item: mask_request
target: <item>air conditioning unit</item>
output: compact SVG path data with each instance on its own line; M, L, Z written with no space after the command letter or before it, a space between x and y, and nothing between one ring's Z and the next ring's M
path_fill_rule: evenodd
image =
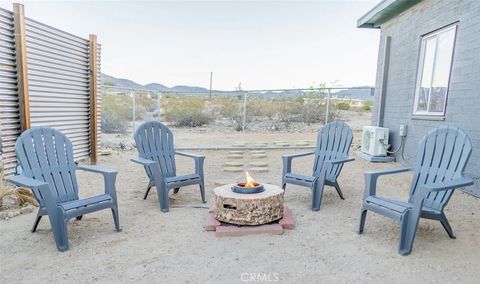
M389 136L389 129L380 127L368 126L363 126L361 151L371 156L388 156L385 148L388 144Z

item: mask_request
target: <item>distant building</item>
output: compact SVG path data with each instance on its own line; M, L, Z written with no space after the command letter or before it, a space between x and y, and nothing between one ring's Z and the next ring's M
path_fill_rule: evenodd
M378 57L373 124L389 128L391 132L391 141L394 148L399 145L398 129L400 124L406 124L408 128L404 151L405 163L411 163L415 160L417 142L431 129L443 125L457 126L466 131L472 140L474 150L465 174L474 179L476 183L472 190L475 196L480 196L480 0L455 1L451 0L383 0L358 20L358 27L381 29L380 45ZM396 157L402 161L400 152Z

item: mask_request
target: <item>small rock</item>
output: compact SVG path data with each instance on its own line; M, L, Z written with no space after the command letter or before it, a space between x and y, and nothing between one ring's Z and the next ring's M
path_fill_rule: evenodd
M28 214L33 212L34 210L33 206L29 205L25 206L20 209L20 213L23 214Z
M119 146L122 151L124 151L128 150L127 144L122 141L123 142L120 142Z
M20 205L20 199L17 195L13 194L9 194L7 195L6 195L2 198L0 207L4 210L6 210L16 208Z
M100 155L107 156L111 155L113 152L111 149L105 149L101 151L100 154Z

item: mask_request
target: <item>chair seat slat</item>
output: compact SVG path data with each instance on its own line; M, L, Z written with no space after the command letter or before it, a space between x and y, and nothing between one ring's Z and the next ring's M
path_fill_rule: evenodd
M110 195L104 194L105 195L100 195L87 198L84 199L71 201L62 203L57 206L59 206L64 210L66 211L88 206L103 202L109 201L113 201Z

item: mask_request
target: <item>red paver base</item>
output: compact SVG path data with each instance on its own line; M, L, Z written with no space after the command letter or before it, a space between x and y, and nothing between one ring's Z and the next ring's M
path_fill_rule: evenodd
M273 223L256 226L239 226L220 222L214 218L213 208L209 210L207 218L207 222L205 226L205 231L215 231L217 236L241 236L253 234L261 234L266 233L278 235L279 234L283 234L283 230L286 229L290 230L294 228L293 218L290 209L284 205L284 214L283 218Z
M255 234L263 234L265 233L278 235L283 234L283 227L277 223L272 224L268 224L255 226L245 226L227 225L223 225L216 228L216 236L222 237L225 236L241 236Z
M294 229L293 216L292 218L291 210L288 208L289 207L284 205L284 209L283 218L278 221L279 224L285 229L291 230Z

